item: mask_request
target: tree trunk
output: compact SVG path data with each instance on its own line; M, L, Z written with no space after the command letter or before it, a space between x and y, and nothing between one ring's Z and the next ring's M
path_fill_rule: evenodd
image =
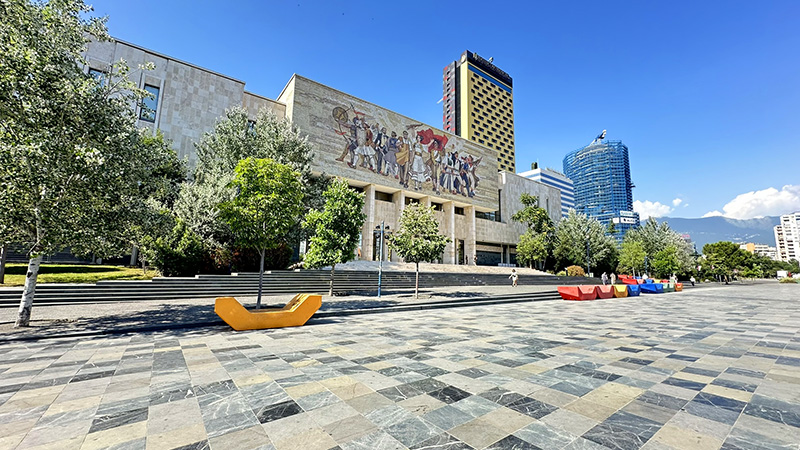
M259 280L258 293L257 298L256 309L260 309L261 307L262 286L263 284L264 262L265 258L265 249L262 249L259 251L260 255L260 261Z
M137 266L138 258L138 247L134 245L131 250L131 256L129 265L134 267Z
M35 292L36 283L40 266L43 256L39 254L30 259L27 272L17 320L16 319L15 327L27 327L29 324Z
M335 264L332 264L330 279L329 288L329 296L333 296L334 275L335 268Z
M416 262L416 268L415 287L415 299L418 299L419 279L419 262Z
M0 248L0 284L4 284L4 280L6 263L8 250L8 244L3 244Z

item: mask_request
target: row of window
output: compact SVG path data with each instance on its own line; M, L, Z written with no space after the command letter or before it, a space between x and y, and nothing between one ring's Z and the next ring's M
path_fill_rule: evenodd
M150 122L155 122L156 114L158 106L160 89L156 86L145 84L144 89L149 95L142 100L140 107L139 119ZM108 73L103 70L93 68L89 68L88 74L97 80L101 86L105 86L108 79Z

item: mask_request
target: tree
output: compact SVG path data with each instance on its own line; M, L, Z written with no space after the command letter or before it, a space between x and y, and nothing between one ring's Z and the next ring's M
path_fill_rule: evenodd
M667 222L659 223L654 218L650 218L645 224L635 229L630 230L625 234L624 242L639 242L642 246L649 261L654 260L657 253L672 245L676 251L675 256L677 259L679 267L675 273L687 273L693 269L695 262L693 256L694 250L691 244L685 240L682 236L671 229Z
M631 273L635 275L637 271L641 274L644 267L646 255L644 248L641 242L629 240L624 240L621 246L617 271L624 273Z
M544 208L539 207L538 197L525 193L520 196L523 208L512 215L512 220L523 224L527 227L527 231L520 238L517 248L517 258L523 264L532 266L534 262L541 262L542 268L548 256L552 250L555 230L553 222Z
M281 164L286 164L301 174L304 212L314 209L322 209L322 193L327 187L328 179L323 176L313 177L310 168L310 163L313 156L312 146L288 121L279 119L265 109L259 111L253 122L246 110L240 107L229 109L216 123L213 131L205 133L196 146L198 159L193 183L184 183L175 206L175 214L220 253L232 254L239 251L233 247L234 235L220 215L216 204L230 199L235 194L230 187L233 170L241 160L248 158L269 158ZM303 227L290 227L281 240L288 242L298 242L303 236Z
M399 228L393 235L389 243L390 248L394 249L405 261L415 263L416 267L415 292L415 298L418 298L419 278L419 262L431 262L440 257L445 247L451 240L447 237L439 234L439 227L431 207L426 207L419 204L414 204L406 207L403 211L400 219Z
M606 236L604 226L598 221L578 212L571 210L568 216L560 221L556 230L556 241L554 254L562 268L573 264L587 267L605 265L615 267L613 259L616 255L616 244L613 238ZM587 252L589 258L587 262Z
M665 278L669 277L673 274L680 270L681 266L678 260L676 247L670 245L660 251L654 256L652 264L653 270L658 277Z
M364 194L350 189L346 181L342 179L334 180L327 190L322 194L325 199L323 210L313 210L307 215L305 227L313 233L304 261L306 267L317 268L331 265L331 271L329 295L333 295L334 272L336 263L345 263L354 259L363 224L366 216L363 212L364 202Z
M548 245L545 239L546 234L535 234L529 231L521 235L519 242L516 247L516 251L517 261L532 268L534 263L542 261L546 259L549 252L548 249Z
M733 274L734 270L744 269L746 266L745 262L749 259L749 253L744 250L740 249L738 244L726 241L706 244L703 247L703 253L706 258L707 262L712 268L712 273L719 275L729 276Z
M259 286L256 308L260 309L262 292L265 250L279 245L282 236L286 234L290 228L296 224L302 211L302 194L300 174L287 165L280 164L270 159L246 158L235 167L235 176L230 185L237 191L234 198L219 205L221 216L229 225L237 244L243 247L256 249L260 256Z
M39 267L43 256L68 247L78 253L94 252L100 255L122 254L130 243L126 231L147 198L143 188L154 180L152 162L164 159L161 147L146 144L145 134L137 131L131 103L139 101L145 93L127 79L127 67L122 63L114 65L109 82L105 86L83 71L82 58L88 39L108 40L103 21L84 17L91 9L79 0L62 0L43 3L16 0L0 2L0 108L0 214L0 240L18 242L26 247L29 263L16 326L27 326L30 319Z

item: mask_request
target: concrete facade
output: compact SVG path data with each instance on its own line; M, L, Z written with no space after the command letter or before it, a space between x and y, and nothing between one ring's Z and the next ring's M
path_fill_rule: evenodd
M774 231L776 243L777 257L778 260L787 262L793 259L800 260L800 212L797 212L780 216L780 224L774 227Z
M420 203L434 208L440 231L451 239L439 261L448 264L509 264L514 262L516 244L525 227L511 221L511 216L522 207L520 197L522 193L536 195L554 222L561 218L561 194L558 189L505 171L497 171L495 149L419 122L298 75L293 75L276 101L247 91L244 82L122 41L90 43L86 55L87 69L108 73L113 62L124 59L132 69L128 76L142 88L148 86L158 88L158 96L152 121L139 119L139 126L161 131L179 155L193 164L196 160L195 145L231 107L243 107L253 119L264 107L278 117L288 119L313 145L312 169L315 173L345 178L352 187L364 192L366 220L362 230L360 259L375 260L380 253L374 231L381 223L396 231L402 211L409 203ZM384 259L398 261L399 257L384 247ZM137 68L151 62L156 68L148 72ZM141 105L133 105L139 118ZM397 139L391 142L392 131Z

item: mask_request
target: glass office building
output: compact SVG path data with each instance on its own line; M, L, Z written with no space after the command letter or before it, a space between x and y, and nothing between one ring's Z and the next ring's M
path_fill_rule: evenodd
M628 229L639 227L639 215L633 211L632 189L634 186L631 181L628 148L620 141L596 140L591 144L568 153L563 161L564 174L574 183L575 205L576 211L597 219L605 225L613 222L616 232L615 237L620 241Z

